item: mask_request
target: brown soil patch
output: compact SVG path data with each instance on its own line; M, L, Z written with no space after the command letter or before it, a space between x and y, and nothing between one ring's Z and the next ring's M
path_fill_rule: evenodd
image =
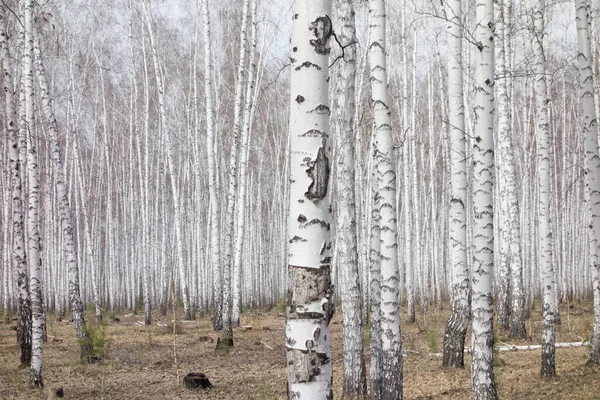
M182 332L177 335L170 333L171 327L155 325L170 323L172 316L162 317L151 326L141 326L142 315L119 316L120 322L109 323L106 330L110 345L107 358L103 363L84 365L79 362L78 346L72 326L64 322L54 322L53 317L48 315L48 340L44 350L44 369L45 389L41 391L28 389L28 370L19 367L15 331L9 328L16 323L0 324L0 399L52 399L56 388L63 387L65 399L254 399L284 399L286 383L284 334L285 318L273 313L247 313L242 316L242 325L252 326L251 330L235 329L235 347L229 354L218 355L213 351L219 333L213 331L208 317L189 322L180 322ZM600 399L600 368L586 366L588 348L557 349L557 378L545 381L539 378L540 351L500 353L496 373L500 399ZM458 370L441 368L441 359L429 354L441 351L444 326L449 311L431 311L417 316L418 324L403 323L403 345L408 354L404 361L405 382L404 387L406 399L470 399L470 369ZM563 324L558 327L557 341L572 342L589 338L593 317L590 304L572 308L567 320L567 308L562 309ZM341 399L342 368L341 353L341 311L337 310L332 326L335 397ZM180 386L181 379L189 372L204 372L215 388L195 391ZM513 340L497 333L498 341L514 344L535 344L539 342L540 330L539 313L536 309L527 327L532 336L527 340ZM177 349L176 362L173 352L174 343Z

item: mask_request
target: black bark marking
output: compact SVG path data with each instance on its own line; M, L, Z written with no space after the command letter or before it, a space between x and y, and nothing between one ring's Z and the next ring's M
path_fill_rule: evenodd
M307 240L296 235L291 240L290 238L289 243L302 242L306 242Z
M297 71L298 71L303 67L309 68L312 67L316 68L317 70L321 70L321 68L320 66L309 61L305 61L299 66L294 69Z
M305 99L302 95L298 95L295 100L296 100L296 102L300 104L305 101Z
M312 129L300 135L300 137L315 137L328 138L328 134L323 131L315 129Z
M305 228L312 225L319 225L324 228L326 228L329 232L330 228L330 224L323 220L316 218L314 218L303 226ZM325 247L325 244L322 246Z
M305 223L307 220L306 216L305 216L301 214L298 217L297 221L301 223Z
M315 113L321 115L328 115L328 117L331 113L330 109L327 105L321 104L320 104L312 110L308 111L308 113Z
M319 148L316 159L314 162L309 163L309 168L306 172L313 182L310 185L307 192L305 193L305 197L310 200L315 201L324 199L326 195L330 172L329 161L325 153L325 144Z
M310 40L310 43L313 47L316 53L323 55L327 55L330 53L330 49L327 44L333 32L332 27L331 19L327 15L325 16L317 17L310 25L309 30L312 31L315 38Z

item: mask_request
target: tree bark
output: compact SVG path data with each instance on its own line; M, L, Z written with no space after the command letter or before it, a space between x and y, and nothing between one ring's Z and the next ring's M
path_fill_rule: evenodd
M494 84L493 0L482 0L476 4L476 18L475 37L477 49L476 55L475 88L475 117L473 148L473 233L472 302L471 306L472 320L472 353L471 370L473 399L496 399L497 395L494 375L493 354L494 337L493 332L493 303L492 286L494 259L493 214L494 158L493 128L494 116L493 88Z
M40 250L41 239L39 225L40 192L39 173L39 162L36 130L35 132L34 105L34 49L33 22L34 4L32 0L25 0L24 19L25 39L23 57L23 83L25 98L25 106L27 145L27 174L28 196L27 221L27 232L28 244L27 259L29 267L29 285L31 297L31 312L32 316L31 331L31 346L30 387L43 387L43 376L42 371L44 326L45 316L42 302L43 297L42 267L41 263Z
M343 398L350 399L363 398L367 393L363 338L362 303L361 285L358 261L355 186L355 152L354 145L356 137L354 118L355 108L356 48L354 6L352 0L336 1L341 29L338 38L344 47L343 60L339 67L336 89L337 107L337 142L339 146L337 159L338 189L337 240L335 246L338 252L337 259L341 276L341 288L343 331L343 357L344 367Z
M332 33L331 14L331 1L304 0L295 3L293 23L292 42L290 133L290 171L288 241L288 292L286 334L288 389L288 399L332 399L332 367L329 325L334 309L332 300L333 290L331 279L330 207L328 193L330 171L329 146L329 119L330 113L328 93L329 71L329 40Z
M464 368L464 347L470 313L469 306L469 272L467 260L466 214L467 192L465 123L464 115L462 41L463 34L461 0L453 0L446 3L446 15L449 46L450 50L448 58L448 87L449 111L448 120L450 132L450 158L451 190L449 212L449 229L450 243L449 248L451 269L451 314L448 320L444 337L444 347L442 365L446 367Z
M532 9L533 21L533 36L532 41L534 57L534 87L536 102L536 119L535 124L538 176L538 182L539 198L538 202L539 246L539 259L541 283L543 288L542 311L543 315L542 330L542 343L541 376L547 378L555 375L555 329L556 315L554 269L552 258L554 246L551 225L552 218L551 211L552 190L551 185L551 141L549 127L549 113L544 49L545 27L544 15L545 11L545 0L534 0Z
M592 71L592 58L590 40L587 1L583 0L576 0L576 22L578 42L579 79L581 89L581 98L582 116L581 127L585 143L586 178L585 182L586 190L585 200L589 211L588 240L592 278L592 282L594 305L594 322L592 335L590 343L589 363L599 365L600 361L600 160L598 140L598 129L594 93L594 81Z

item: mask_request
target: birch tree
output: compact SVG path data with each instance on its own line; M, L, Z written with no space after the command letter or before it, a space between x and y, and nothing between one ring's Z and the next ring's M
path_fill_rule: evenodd
M356 65L356 45L354 7L353 0L337 0L335 4L338 11L341 30L338 36L343 47L343 59L339 71L336 88L337 106L337 141L339 148L337 157L338 191L337 236L336 249L338 253L337 261L341 275L341 287L343 331L343 351L344 371L343 398L363 398L367 391L363 339L362 298L358 260L356 214L355 181L355 149L356 133L354 129Z
M598 141L598 128L594 97L594 86L589 28L587 0L575 0L578 45L579 79L581 90L580 100L582 109L582 116L581 127L585 141L586 165L586 200L588 204L589 225L587 230L593 281L594 321L592 336L590 343L589 363L600 364L600 161Z
M80 279L77 252L74 236L71 212L58 139L58 132L57 121L55 117L44 67L37 31L33 31L33 47L41 98L42 107L46 118L49 122L48 130L50 137L50 150L54 165L54 174L59 204L59 216L62 234L62 241L64 248L64 258L68 274L69 295L73 318L74 327L78 338L81 344L81 358L90 360L92 350L86 340L85 320L83 303L81 299L79 283Z
M473 238L472 293L471 311L472 315L472 358L471 363L472 395L473 399L497 399L493 365L493 301L492 286L494 259L493 214L493 189L494 183L493 132L494 114L493 89L494 81L493 0L483 0L476 3L476 15L475 38L476 44L475 87L475 103L473 107L475 112L473 149L473 182L472 186L473 208L472 234Z
M31 311L32 315L31 334L31 344L30 387L43 387L42 365L44 326L45 317L42 302L43 295L42 278L42 270L40 252L41 239L39 225L40 192L39 171L39 162L34 113L34 49L33 24L34 4L32 0L25 0L24 7L24 20L25 40L22 60L23 64L23 87L25 103L27 146L27 179L28 193L27 224L27 239L28 244L27 257L29 269L29 285L31 297Z
M293 18L290 90L291 99L290 120L290 170L288 240L288 296L286 332L288 399L328 399L333 397L332 386L332 367L329 325L333 310L331 277L330 210L328 192L330 171L329 150L329 117L330 113L328 93L329 69L329 40L332 34L331 13L331 1L304 0L295 2Z
M446 3L446 15L449 47L448 66L448 90L449 108L448 121L450 132L450 153L451 195L449 213L450 256L452 287L451 314L448 320L444 337L444 349L442 365L464 368L464 346L470 313L469 306L469 272L467 260L466 213L467 193L465 121L463 91L462 33L463 28L461 0L451 0Z
M386 54L386 13L384 0L369 0L369 61L374 121L374 172L376 180L375 208L379 211L379 245L381 269L381 328L382 346L381 357L382 379L382 399L401 399L403 394L402 345L400 328L399 297L399 276L397 246L396 179L390 108L387 79Z
M552 259L553 251L553 241L551 227L552 216L551 211L552 182L551 171L551 141L549 127L549 118L546 70L544 50L545 24L544 16L545 10L545 0L533 0L533 7L532 12L533 24L534 85L536 114L535 129L538 172L538 211L539 237L538 242L541 283L543 288L542 311L543 317L542 328L542 346L541 375L545 378L555 376L555 294L554 268Z
M226 202L224 236L223 245L224 249L223 258L223 303L222 307L223 321L223 337L216 347L229 348L233 346L233 335L231 315L232 290L231 283L233 260L234 234L234 221L235 207L238 200L238 170L240 146L240 135L242 128L242 115L243 87L246 64L247 48L247 24L249 4L249 0L244 0L242 4L242 17L240 35L240 46L239 59L234 96L234 116L230 159L228 173L228 181Z
M25 233L23 207L24 192L23 187L22 172L25 168L24 159L20 153L24 154L26 145L25 140L25 129L17 129L15 122L16 117L14 97L13 77L8 46L8 36L6 22L8 7L2 6L0 10L0 49L2 60L4 93L5 93L6 130L10 143L11 192L12 200L12 258L16 272L18 292L18 310L17 339L20 349L20 360L22 365L28 365L31 360L31 308L25 242Z
M217 164L215 161L215 126L213 102L212 57L210 20L208 0L202 0L202 6L204 29L204 72L206 119L207 156L208 172L210 222L211 229L210 246L210 257L211 263L214 269L213 274L214 307L213 326L215 330L222 329L222 291L219 290L222 284L222 269L220 261L220 218L217 179Z

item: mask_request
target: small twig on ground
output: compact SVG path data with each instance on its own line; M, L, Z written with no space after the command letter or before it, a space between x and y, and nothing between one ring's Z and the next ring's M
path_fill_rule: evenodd
M269 346L269 345L262 341L260 343L264 345L264 346L270 350L274 350L273 347Z

